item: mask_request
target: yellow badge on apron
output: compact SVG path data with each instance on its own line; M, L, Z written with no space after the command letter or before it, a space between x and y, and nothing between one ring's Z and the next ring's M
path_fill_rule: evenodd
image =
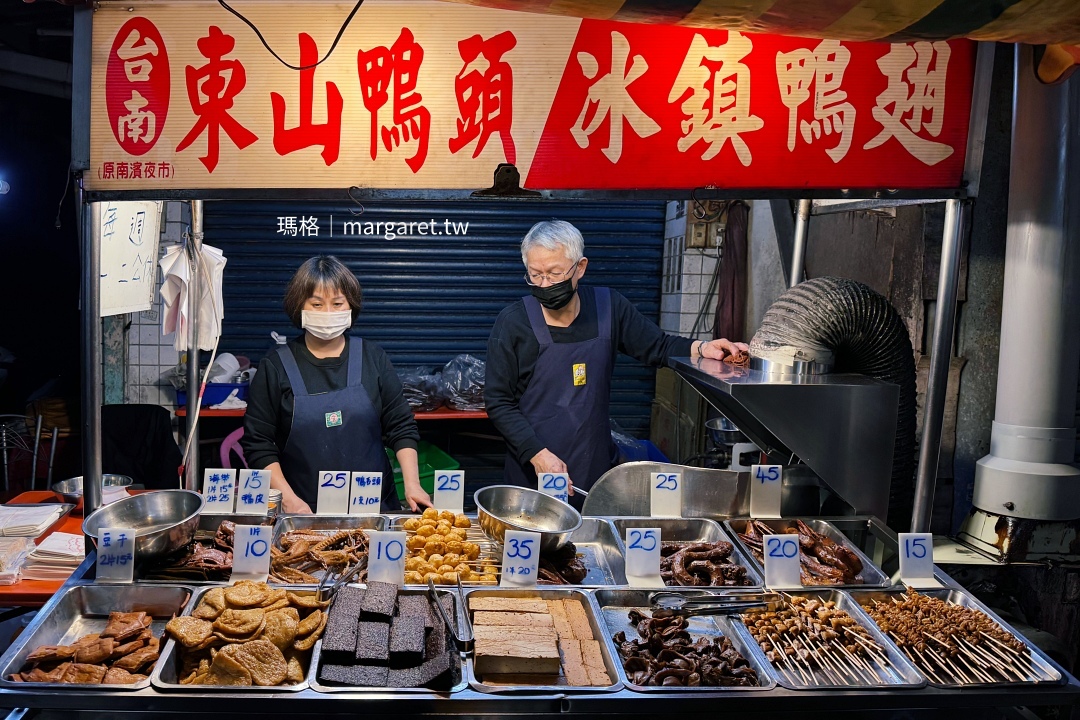
M586 383L586 364L584 363L573 364L573 382L575 386L584 386Z

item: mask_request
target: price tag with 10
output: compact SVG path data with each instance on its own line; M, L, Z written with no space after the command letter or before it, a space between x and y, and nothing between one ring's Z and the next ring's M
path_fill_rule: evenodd
M407 532L403 531L370 531L365 531L369 540L368 563L368 580L403 585L405 568Z
M236 501L236 514L265 516L268 511L268 506L270 483L270 473L264 470L241 469L239 473L239 488Z
M757 518L781 518L782 476L782 467L778 465L752 465L751 472L750 516Z
M504 536L501 580L500 585L505 586L535 586L537 581L540 540L539 533L523 531L515 531L507 530Z
M234 534L233 568L230 582L234 583L241 579L265 582L267 578L271 559L272 525L244 525L236 524Z
M433 502L436 509L449 511L459 514L463 512L464 496L464 472L459 470L439 470L434 472L434 485Z
M683 485L681 473L650 473L650 487L651 517L674 518L682 517L682 493Z
M625 570L628 584L632 587L663 587L664 583L660 575L661 541L661 528L627 528L625 536L626 551L625 562Z
M232 514L234 510L236 472L231 469L218 469L208 468L204 470L203 493L206 502L202 511L205 514Z
M569 484L568 475L564 473L542 473L538 479L538 489L543 493L551 496L564 502L568 502L568 494Z
M135 529L127 528L101 528L98 535L97 552L96 579L100 581L128 583L132 582L133 578L135 539L136 535Z
M769 588L782 589L801 588L800 555L798 536L793 534L763 535L765 585Z

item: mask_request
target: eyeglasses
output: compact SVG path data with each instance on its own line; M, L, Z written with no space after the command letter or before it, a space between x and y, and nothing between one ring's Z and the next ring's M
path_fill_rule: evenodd
M564 272L538 273L526 273L524 276L527 284L531 286L539 286L546 280L551 284L556 284L563 281L575 272L580 262L580 260L572 265L570 269Z

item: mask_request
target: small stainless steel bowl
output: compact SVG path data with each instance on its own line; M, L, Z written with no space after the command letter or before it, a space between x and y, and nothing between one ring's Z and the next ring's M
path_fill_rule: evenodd
M137 560L164 555L184 547L194 539L198 525L198 520L205 501L201 494L187 490L171 489L148 492L121 499L97 510L85 518L82 529L84 534L93 538L96 546L99 529L109 527L135 529L135 551Z
M77 476L54 483L50 489L64 498L65 502L78 503L83 495L83 476ZM133 485L133 479L128 476L116 474L103 474L102 479L102 487L127 487Z
M582 524L582 517L575 508L553 497L532 489L509 485L498 485L480 489L473 495L478 511L478 523L486 535L494 541L502 543L506 529L536 532L541 535L540 552L550 552L562 547Z

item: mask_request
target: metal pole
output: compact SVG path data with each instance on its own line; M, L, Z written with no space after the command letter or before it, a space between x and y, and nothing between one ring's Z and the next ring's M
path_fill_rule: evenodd
M200 394L201 378L199 370L199 352L198 341L200 320L199 316L200 296L202 291L201 252L203 233L203 206L201 200L192 200L191 205L191 231L187 246L191 270L188 291L188 304L187 308L188 320L187 409L187 429L191 451L186 463L184 485L186 489L198 491L201 487L199 461L199 430L197 422L197 413L200 408Z
M928 532L931 524L948 377L951 361L962 238L966 228L968 206L960 200L947 200L943 235L930 363L924 406L923 423L911 526L911 532Z
M80 212L79 226L82 237L83 272L82 277L82 345L83 355L82 378L82 436L84 513L89 514L101 506L102 496L101 484L102 464L101 446L102 362L102 325L100 313L100 203L84 203L84 191L80 177L77 202Z
M789 288L801 283L804 278L803 270L808 229L808 224L811 212L812 201L808 199L800 199L798 203L795 220L794 237L790 275Z
M30 490L35 490L38 455L41 440L42 422L42 415L38 414L36 420L36 425L34 447L32 457L32 461L30 481Z

